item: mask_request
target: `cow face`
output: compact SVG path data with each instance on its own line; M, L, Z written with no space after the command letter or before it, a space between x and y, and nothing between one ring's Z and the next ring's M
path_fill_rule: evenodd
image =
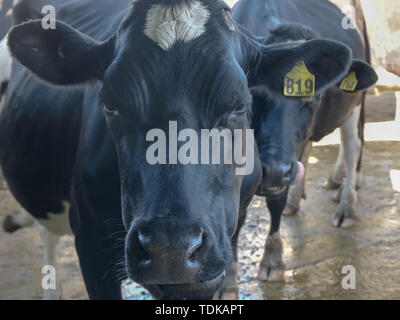
M259 151L263 175L262 181L257 191L257 195L266 196L270 199L279 198L289 185L296 183L300 180L304 174L304 170L302 165L298 160L303 144L308 141L312 127L313 119L320 104L320 97L314 98L312 102L303 102L292 99L278 98L272 98L265 95L261 96L256 94L254 98L253 111L254 109L254 120L255 138Z
M253 126L255 130L255 137L259 152L263 173L263 179L257 191L258 195L266 196L270 199L279 198L290 184L300 182L304 174L304 166L298 161L305 146L312 134L316 118L319 118L319 111L323 102L327 103L323 91L309 98L290 98L272 95L267 92L254 91L253 108ZM357 92L367 89L377 81L376 73L367 63L354 58L346 77L336 84L332 83L329 94L333 96L341 96L341 99L335 99L339 103L346 103L350 104L357 100ZM298 24L282 24L271 31L270 36L265 40L267 44L287 43L299 41L308 41L319 37L319 35L308 28ZM338 120L331 119L332 123ZM324 65L323 60L320 65ZM294 83L294 88L298 84ZM330 104L335 103L330 100Z
M195 133L212 129L243 130L249 127L248 118L251 102L250 89L254 87L278 95L282 95L284 75L300 60L309 64L318 81L314 86L318 92L343 75L350 62L350 50L345 46L332 41L320 40L288 45L264 46L234 23L228 7L222 2L213 0L165 0L143 1L137 0L113 37L101 43L58 21L56 30L41 30L41 21L33 21L13 28L9 36L9 47L15 58L45 81L58 85L72 85L93 80L102 81L99 96L118 155L121 187L122 215L127 234L125 245L127 271L132 279L142 284L158 298L211 298L223 282L224 273L232 259L231 239L237 224L243 176L236 173L237 163L204 164L202 162L182 164L169 151L185 142L167 136L168 144L164 150L161 144L157 153L169 150L167 160L153 163L146 156L155 138L154 132L169 133L171 122L175 123L178 131L188 129ZM243 133L237 144L254 151L255 146L248 147L247 135ZM323 67L330 71L322 70L317 63L323 56L328 66ZM217 152L234 152L222 143ZM257 184L259 180L256 168L251 179Z

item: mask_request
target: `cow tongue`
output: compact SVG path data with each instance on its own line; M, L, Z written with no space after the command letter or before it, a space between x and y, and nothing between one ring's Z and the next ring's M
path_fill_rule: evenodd
M304 165L301 162L297 161L298 169L296 178L294 182L294 184L297 184L301 182L304 177L305 171Z

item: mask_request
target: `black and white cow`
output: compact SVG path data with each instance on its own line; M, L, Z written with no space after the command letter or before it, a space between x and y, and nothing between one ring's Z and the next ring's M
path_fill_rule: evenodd
M92 299L121 299L120 281L126 276L141 284L157 298L174 299L211 298L223 286L225 271L235 267L237 235L245 218L246 208L258 186L262 175L258 156L254 157L254 172L245 176L235 175L236 164L215 165L150 164L146 158L146 134L154 127L168 132L169 121L177 121L179 129L249 129L248 116L252 103L251 88L261 88L278 96L282 94L284 76L299 60L304 61L316 78L315 89L317 94L343 77L350 66L352 50L339 42L321 39L292 44L264 45L232 20L229 7L220 0L137 0L130 6L131 0L61 0L51 2L57 9L57 29L43 30L37 11L47 0L24 0L15 9L15 15L22 11L27 21L20 19L8 35L8 45L14 59L6 102L0 120L0 162L11 191L24 208L38 220L44 229L56 234L68 232L68 214L87 291Z
M10 28L12 23L11 18L11 13L13 0L0 0L0 111L3 103L3 96L8 85L8 82L11 70L11 57L8 51L6 43L6 36Z
M338 127L341 127L342 143L338 164L335 173L326 187L334 188L332 180L337 181L337 188L345 175L339 207L333 218L333 225L345 227L352 225L354 221L357 196L355 191L357 166L360 160L362 142L358 134L358 126L361 108L365 98L365 93L359 93L375 83L378 77L373 69L364 61L368 59L369 48L363 42L356 30L345 30L341 27L344 16L336 6L325 0L292 0L284 1L262 0L240 0L233 10L234 19L257 35L267 37L265 44L292 43L325 37L346 43L352 50L354 59L346 77L324 92L314 96L310 102L299 99L285 99L261 90L253 90L253 125L263 169L263 179L257 194L266 196L268 209L271 214L271 228L265 247L265 252L259 270L258 277L263 280L282 280L284 268L282 258L282 245L279 233L280 222L282 213L289 215L295 214L299 207L299 203L304 193L304 178L288 192L289 186L295 179L303 174L308 161L312 141L318 141ZM349 87L343 86L349 79L351 83ZM351 79L355 75L357 80ZM324 65L323 59L319 62Z

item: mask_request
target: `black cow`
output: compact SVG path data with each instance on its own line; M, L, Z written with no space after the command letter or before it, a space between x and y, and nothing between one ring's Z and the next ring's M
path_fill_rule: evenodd
M14 60L10 84L0 122L0 162L11 191L24 208L53 233L67 230L54 224L66 211L65 203L70 203L69 217L84 279L90 297L96 299L121 299L120 280L128 276L148 289L154 297L169 299L211 298L222 285L225 272L236 257L237 234L245 218L245 211L261 179L261 167L257 156L254 161L254 172L243 177L235 174L236 164L212 165L150 164L146 156L149 143L145 137L151 129L158 128L167 131L169 121L177 121L179 129L186 128L195 130L221 128L242 130L249 127L248 116L251 105L251 88L262 88L278 96L282 94L284 76L301 59L316 77L315 92L319 93L346 74L351 62L351 50L343 44L322 39L293 44L264 45L234 22L225 2L212 0L137 0L130 6L131 0L61 0L51 2L57 9L57 29L43 30L37 13L46 0L21 2L14 11L33 21L19 20L8 36L8 44Z
M315 95L310 102L299 99L286 99L272 95L265 91L253 91L253 125L263 169L263 179L257 193L266 197L269 210L271 214L271 228L265 247L265 252L259 270L258 277L263 280L281 280L283 276L282 247L279 231L281 216L286 206L286 214L297 213L299 203L304 191L304 180L296 186L290 187L290 195L288 200L288 187L298 177L303 175L307 163L312 141L318 141L338 127L342 126L344 157L347 163L347 174L339 207L333 219L334 226L349 226L353 222L356 202L355 183L356 167L360 157L361 141L358 136L357 129L361 106L365 98L365 94L359 92L366 89L377 81L377 76L373 69L363 60L368 60L368 49L355 29L344 30L341 26L344 16L336 6L326 0L290 0L286 1L258 0L240 0L234 8L233 15L236 20L258 36L267 36L266 44L304 41L324 37L337 40L347 44L353 51L354 60L347 76L325 92ZM358 82L351 78L355 75ZM321 59L321 66L326 63ZM301 160L303 165L296 161Z

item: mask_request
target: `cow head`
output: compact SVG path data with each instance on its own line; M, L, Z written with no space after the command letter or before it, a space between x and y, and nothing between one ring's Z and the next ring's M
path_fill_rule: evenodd
M271 199L281 197L290 184L300 182L304 174L304 168L300 161L303 149L313 133L314 123L321 105L324 100L324 95L327 89L335 96L341 95L343 99L337 99L337 103L352 103L348 100L359 100L355 94L373 85L377 79L376 72L366 63L357 59L353 59L350 68L347 72L345 77L340 78L338 82L331 82L331 86L322 90L316 90L314 94L309 97L285 97L258 90L253 90L253 119L252 124L255 130L255 137L259 152L263 173L263 179L257 191L257 195L264 195ZM295 23L291 24L283 24L273 29L265 41L267 45L282 43L286 45L293 43L308 41L319 38L319 35L307 27ZM325 56L317 63L322 69L325 64ZM298 85L305 85L294 81L292 90L299 90ZM334 122L340 119L330 119Z
M43 30L39 19L14 27L9 36L9 48L15 58L46 82L56 85L73 85L90 81L100 81L99 103L104 112L118 154L122 205L122 215L127 234L125 242L126 267L131 279L145 286L157 298L211 298L223 282L223 276L232 259L232 250L230 240L236 229L243 176L236 174L237 163L205 164L182 164L169 154L168 164L150 163L146 157L150 143L145 138L152 129L169 133L169 121L175 121L179 130L188 129L198 133L203 129L247 129L252 100L250 89L257 88L276 96L282 95L284 75L300 60L307 62L317 79L316 89L321 90L344 75L349 65L351 53L347 47L334 41L318 40L294 44L265 46L235 24L225 3L213 0L137 0L113 36L104 42L95 40L59 21L55 30ZM258 183L260 171L255 166L254 190ZM239 144L245 142L244 134Z

